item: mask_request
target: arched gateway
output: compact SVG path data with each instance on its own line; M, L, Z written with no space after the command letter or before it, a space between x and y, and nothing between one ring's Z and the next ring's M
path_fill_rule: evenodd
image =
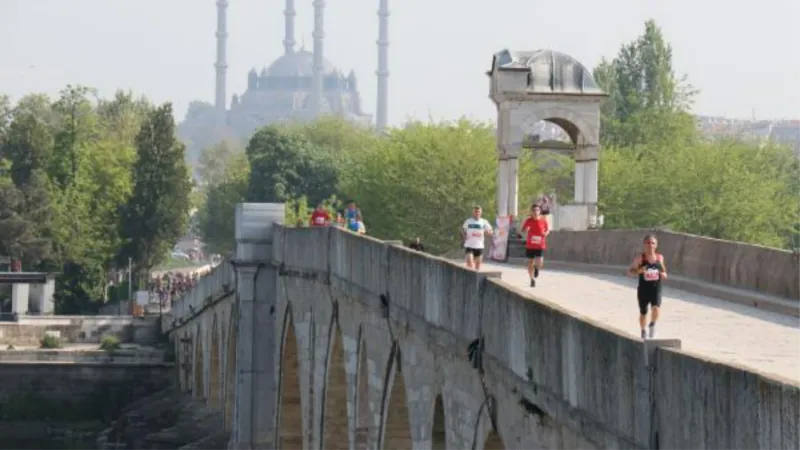
M569 151L575 159L574 200L572 204L559 206L554 212L556 227L583 231L597 220L599 131L600 105L607 96L598 86L587 68L570 56L550 50L520 51L503 50L494 54L491 70L487 73L491 79L490 97L497 106L497 148L499 160L497 178L497 198L498 216L510 216L516 220L518 209L518 161L522 148L549 148L538 144L536 137L532 136L534 124L543 120L556 124L569 135L573 145L558 149Z

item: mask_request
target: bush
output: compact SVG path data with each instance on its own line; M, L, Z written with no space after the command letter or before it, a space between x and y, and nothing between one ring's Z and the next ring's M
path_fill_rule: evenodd
M121 347L121 343L119 339L115 336L111 335L107 335L102 338L100 345L100 349L110 353L112 353L117 350Z
M61 348L62 344L59 338L55 336L51 335L45 335L40 341L40 348L49 349L54 349Z

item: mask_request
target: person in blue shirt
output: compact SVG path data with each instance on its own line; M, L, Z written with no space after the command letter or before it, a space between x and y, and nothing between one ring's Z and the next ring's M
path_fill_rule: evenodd
M361 212L357 207L355 201L350 200L343 214L346 228L354 232L359 233L359 224L362 220Z

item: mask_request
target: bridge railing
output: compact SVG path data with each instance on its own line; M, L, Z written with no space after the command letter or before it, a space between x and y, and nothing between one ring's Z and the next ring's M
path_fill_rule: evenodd
M554 231L548 238L547 259L559 261L604 265L628 265L642 246L643 237L649 233L655 234L659 241L659 251L664 255L668 269L672 273L701 281L760 292L800 302L800 260L796 253L784 250L687 234L653 230L600 230L596 231ZM509 244L509 256L514 257L524 257L524 247L522 241L514 240Z
M206 306L216 301L219 297L232 293L235 287L236 280L232 265L229 261L224 261L198 280L196 284L173 302L170 312L162 317L162 331L167 331L182 323L189 317L199 312Z

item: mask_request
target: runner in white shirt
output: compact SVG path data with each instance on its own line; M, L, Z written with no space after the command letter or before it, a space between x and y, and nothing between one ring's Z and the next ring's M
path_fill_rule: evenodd
M493 233L492 227L489 222L481 217L482 212L482 208L476 205L473 209L473 215L463 223L461 232L464 240L464 244L466 259L466 266L480 271L484 246L484 239L485 235L491 236Z

